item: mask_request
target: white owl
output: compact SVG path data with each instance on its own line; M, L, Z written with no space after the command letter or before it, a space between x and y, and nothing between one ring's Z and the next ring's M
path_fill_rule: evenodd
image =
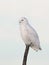
M37 33L34 29L29 23L27 19L28 18L22 17L19 21L20 29L21 35L23 40L25 44L26 45L30 45L30 47L37 51L40 50L41 50L39 38Z

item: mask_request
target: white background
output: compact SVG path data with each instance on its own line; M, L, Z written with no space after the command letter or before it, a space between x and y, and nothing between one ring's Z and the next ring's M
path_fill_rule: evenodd
M42 48L42 51L35 52L34 50L30 48L29 54L28 57L27 65L33 65L31 64L36 65L49 65L49 1L47 0L0 0L0 65L22 65L23 56L25 49L25 45L21 38L19 28L19 19L20 17L24 17L24 16L28 18L30 24L34 27L38 34L40 39L40 43Z

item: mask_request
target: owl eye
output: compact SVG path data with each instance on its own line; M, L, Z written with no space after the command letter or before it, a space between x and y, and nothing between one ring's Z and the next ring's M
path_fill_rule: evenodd
M20 21L25 21L23 19Z

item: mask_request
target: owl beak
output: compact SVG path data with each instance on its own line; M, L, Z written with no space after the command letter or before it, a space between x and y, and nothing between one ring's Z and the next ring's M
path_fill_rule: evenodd
M18 22L21 23L21 21Z

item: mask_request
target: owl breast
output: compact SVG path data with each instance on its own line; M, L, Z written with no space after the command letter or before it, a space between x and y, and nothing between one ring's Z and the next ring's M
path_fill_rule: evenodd
M21 26L21 35L23 40L25 44L30 44L31 41L29 36L28 33L27 29L24 25L22 28Z

